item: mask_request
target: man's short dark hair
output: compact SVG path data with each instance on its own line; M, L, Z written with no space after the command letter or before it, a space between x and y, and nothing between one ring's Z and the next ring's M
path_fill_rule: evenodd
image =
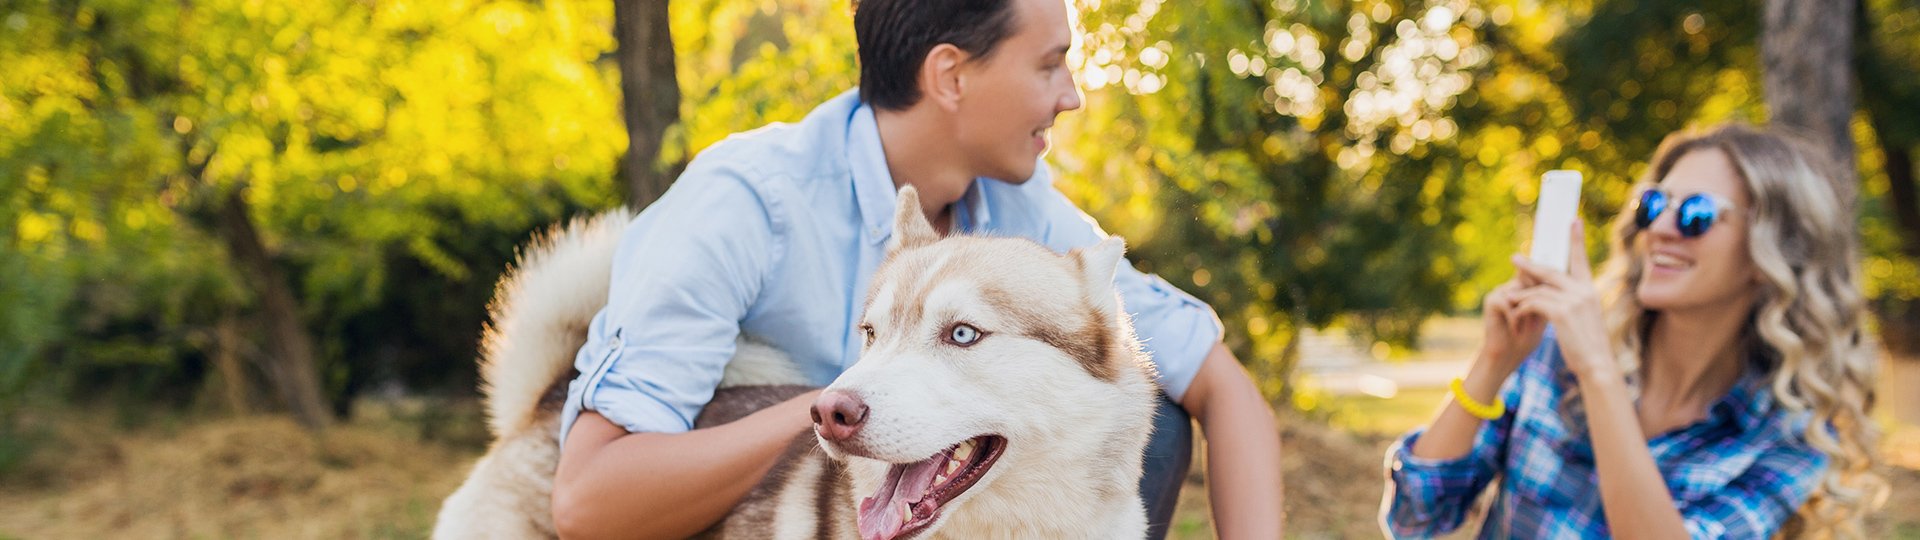
M946 42L981 59L989 56L997 44L1013 32L1014 18L1010 0L855 0L854 23L860 69L860 93L863 101L876 108L890 110L906 109L916 103L921 97L917 76L930 49Z

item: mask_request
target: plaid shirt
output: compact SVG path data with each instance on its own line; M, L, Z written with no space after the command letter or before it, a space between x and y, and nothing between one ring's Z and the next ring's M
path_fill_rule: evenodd
M1561 402L1575 383L1549 329L1543 343L1502 387L1501 394L1509 409L1501 418L1483 424L1468 455L1447 461L1415 457L1410 449L1424 430L1416 428L1387 451L1388 485L1382 518L1385 531L1396 537L1428 537L1451 532L1461 525L1481 492L1498 476L1502 483L1481 527L1479 538L1608 538L1593 452L1581 417L1569 422ZM1775 406L1765 378L1751 371L1714 404L1704 420L1654 437L1647 444L1693 538L1761 539L1771 537L1821 483L1829 458L1804 442L1801 432L1811 415Z

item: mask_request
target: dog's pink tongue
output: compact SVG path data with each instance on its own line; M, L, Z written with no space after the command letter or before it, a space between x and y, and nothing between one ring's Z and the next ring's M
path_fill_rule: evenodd
M911 518L910 506L920 500L930 488L932 479L945 460L943 456L936 457L910 464L894 464L878 492L862 500L857 518L857 524L862 540L890 540L896 537Z

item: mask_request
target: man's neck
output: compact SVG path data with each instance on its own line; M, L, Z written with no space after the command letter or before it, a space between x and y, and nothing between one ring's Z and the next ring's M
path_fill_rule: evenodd
M913 107L900 111L892 111L875 108L874 112L886 165L896 188L912 184L918 191L923 212L938 231L944 234L951 229L951 206L962 198L975 177L966 168L950 137L942 136L946 120L936 116L937 112L928 107Z

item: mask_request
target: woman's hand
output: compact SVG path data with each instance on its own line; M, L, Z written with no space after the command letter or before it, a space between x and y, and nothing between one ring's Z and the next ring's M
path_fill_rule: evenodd
M1604 315L1598 293L1593 284L1590 266L1585 250L1583 221L1576 219L1571 229L1569 272L1564 273L1542 266L1516 255L1513 260L1521 279L1535 283L1512 294L1512 312L1524 320L1530 317L1544 320L1555 326L1557 343L1571 370L1583 380L1591 375L1616 376L1619 368L1613 360Z
M1494 380L1504 380L1539 344L1543 336L1545 322L1540 317L1522 315L1517 310L1518 295L1534 282L1523 275L1518 275L1489 292L1483 300L1483 318L1484 336L1481 354L1477 360Z

